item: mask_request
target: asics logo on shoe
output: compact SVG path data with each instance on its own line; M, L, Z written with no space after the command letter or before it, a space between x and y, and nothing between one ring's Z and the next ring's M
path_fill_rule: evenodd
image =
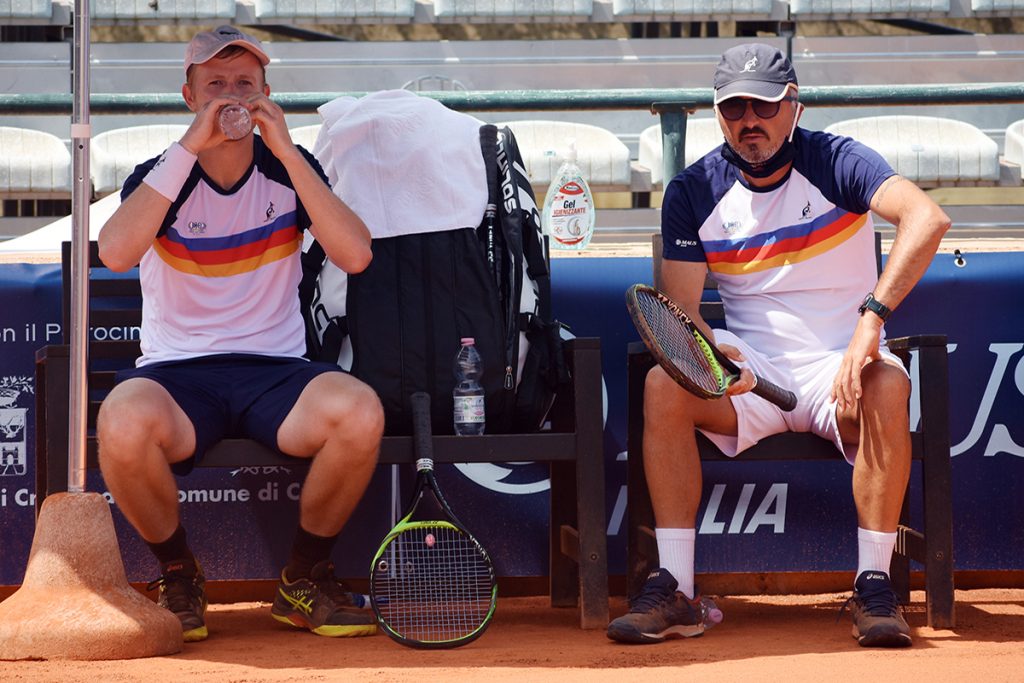
M647 580L651 580L651 579L660 577L660 573L659 569L654 571L650 572L647 578Z
M308 615L312 614L313 604L312 597L300 598L291 596L279 589L280 595L294 608Z
M888 577L884 574L880 573L866 573L864 577L867 580L887 580Z
M180 563L174 563L165 565L164 569L165 573L180 571L184 570L184 563L178 562Z

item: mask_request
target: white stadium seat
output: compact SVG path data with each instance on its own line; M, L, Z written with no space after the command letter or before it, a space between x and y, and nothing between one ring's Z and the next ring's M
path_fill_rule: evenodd
M415 12L415 0L255 0L255 16L260 20L276 19L323 20L327 22L341 20L349 21L362 19L377 20L412 19Z
M716 118L688 118L685 138L684 167L690 165L722 143L724 138ZM663 180L663 154L661 124L656 124L644 130L640 135L638 151L638 161L640 165L650 170L652 184L661 184Z
M90 166L94 194L98 196L106 195L119 189L137 165L162 153L171 143L180 140L189 126L180 124L158 125L135 126L111 130L97 135L93 138L90 149Z
M1024 14L1024 0L972 0L971 5L972 11L977 15L1004 17L1011 15L1017 15Z
M589 18L593 11L593 0L434 0L434 11L438 20L460 20L477 21L549 19L562 17Z
M1005 138L1005 147L1004 158L1009 162L1024 167L1024 119L1012 123L1007 127Z
M0 0L0 22L6 23L10 20L22 20L26 19L47 20L53 15L52 0Z
M577 152L577 163L584 177L595 191L614 190L628 190L631 183L631 169L629 149L611 131L592 125L562 121L526 120L496 124L500 126L508 125L514 133L532 185L540 191L545 191L569 152L569 139L574 139Z
M91 0L90 9L92 18L103 20L171 20L188 21L220 19L230 22L234 20L236 12L236 0L160 0L156 3L152 0Z
M223 19L230 22L235 18L236 6L235 0L160 0L156 3L152 0L91 0L91 17L97 19L145 20L143 19L192 21L210 19Z
M71 193L71 155L64 143L54 135L40 131L11 127L0 127L0 196L7 198L29 198L33 199L66 198Z
M292 139L295 144L304 148L312 154L315 142L319 134L322 124L313 124L294 128L289 130Z
M879 152L899 174L925 187L960 185L967 186L996 184L1000 177L997 143L976 127L966 122L937 117L894 115L861 118L837 122L829 126L825 131L854 138Z
M838 17L859 16L904 18L913 17L945 15L950 12L950 0L790 0L790 11L794 18L805 18L809 16L824 17Z
M771 0L613 0L613 14L616 19L634 21L684 21L697 16L717 17L728 19L738 16L758 16L767 17L771 16L776 3ZM778 3L783 13L786 2Z

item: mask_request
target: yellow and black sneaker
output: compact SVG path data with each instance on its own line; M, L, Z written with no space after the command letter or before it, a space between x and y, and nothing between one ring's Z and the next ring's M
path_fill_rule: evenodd
M328 561L322 561L313 567L308 578L302 578L289 582L283 571L271 610L274 619L297 627L307 629L318 635L330 637L352 637L374 635L377 629L375 617L372 612L357 606L349 589L334 576L334 565Z
M205 591L205 579L201 569L194 560L179 560L162 564L162 577L147 584L147 590L159 589L157 604L173 613L181 621L184 642L194 642L205 640L209 636L204 618L208 603Z

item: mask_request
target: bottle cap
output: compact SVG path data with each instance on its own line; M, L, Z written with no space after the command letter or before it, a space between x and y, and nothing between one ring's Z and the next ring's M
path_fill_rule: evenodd
M567 160L575 163L577 159L577 153L576 142L575 138L568 138L568 145Z
M476 344L475 343L475 339L472 337L463 337L460 341L462 345Z

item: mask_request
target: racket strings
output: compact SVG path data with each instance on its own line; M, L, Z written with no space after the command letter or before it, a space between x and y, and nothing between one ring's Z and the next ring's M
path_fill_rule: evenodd
M492 609L494 582L492 569L483 552L470 536L454 528L439 525L407 529L394 538L378 559L373 588L381 619L395 632L408 639L423 642L442 642L459 640L475 632L485 623Z
M638 290L636 294L636 301L646 323L664 353L687 379L700 388L713 393L720 393L723 388L724 379L722 371L707 343L686 325L680 323L689 319L675 303L665 297Z

